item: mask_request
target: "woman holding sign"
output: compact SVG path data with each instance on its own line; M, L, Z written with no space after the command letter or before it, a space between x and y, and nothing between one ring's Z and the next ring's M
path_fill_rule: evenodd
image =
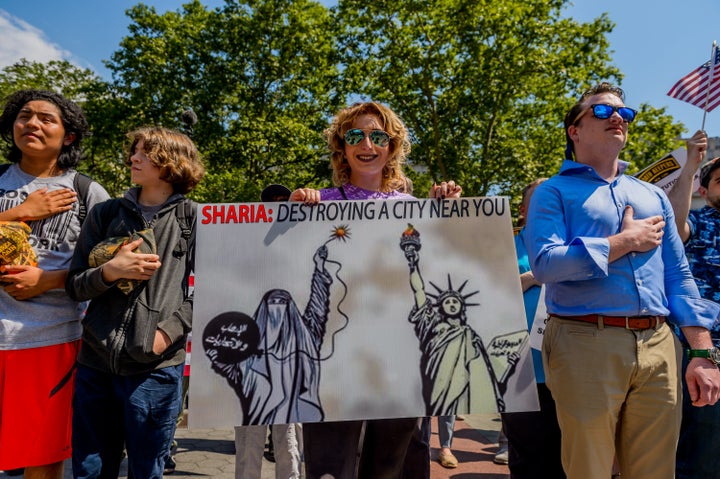
M396 114L384 105L372 102L354 104L338 113L325 133L331 153L334 187L320 190L300 187L291 194L290 201L299 201L310 204L328 200L387 200L408 199L413 197L404 192L407 181L402 169L411 147L407 128ZM307 479L315 479L329 473L337 479L353 479L357 469L359 478L394 479L401 477L407 449L417 422L416 417L379 420L309 423L304 425L304 449ZM451 181L432 186L429 196L437 198L454 198L460 196L462 188ZM363 424L365 428L364 441L359 443ZM361 453L358 466L356 462L358 449Z

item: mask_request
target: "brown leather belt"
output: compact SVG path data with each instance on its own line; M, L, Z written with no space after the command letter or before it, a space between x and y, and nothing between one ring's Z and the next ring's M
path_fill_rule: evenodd
M586 322L608 326L621 327L632 330L656 329L666 321L665 316L607 316L594 314L577 316L565 316L552 314L551 317L556 317L562 319Z

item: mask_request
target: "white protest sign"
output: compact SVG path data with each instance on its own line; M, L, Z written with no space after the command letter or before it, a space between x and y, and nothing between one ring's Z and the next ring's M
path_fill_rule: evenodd
M418 416L450 412L459 414L537 410L537 398L513 241L509 202L505 197L441 200L349 201L325 202L312 206L296 203L199 204L196 252L190 426L206 428L250 424L300 422Z
M634 176L639 179L654 184L662 189L667 193L673 186L676 182L687 160L687 153L686 148L682 147L673 151L661 159L655 162L639 172ZM693 191L698 190L699 182L696 174Z

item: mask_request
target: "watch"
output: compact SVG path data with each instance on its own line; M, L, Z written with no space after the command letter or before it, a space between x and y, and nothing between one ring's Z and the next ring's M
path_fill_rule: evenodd
M707 359L714 363L716 366L720 366L720 348L714 347L710 349L689 349L687 353L688 353L688 358L693 358L698 357Z

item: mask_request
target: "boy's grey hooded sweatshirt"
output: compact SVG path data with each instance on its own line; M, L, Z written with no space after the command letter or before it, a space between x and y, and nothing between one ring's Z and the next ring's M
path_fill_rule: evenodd
M137 202L139 188L132 188L120 199L112 199L99 204L92 209L83 225L66 280L66 291L76 301L91 300L83 322L82 344L78 359L79 364L105 372L122 375L137 374L184 363L186 338L191 328L192 310L192 297L188 292L188 283L194 260L196 208L184 208L180 202L189 202L183 195L175 194L168 199L150 222L144 220ZM101 267L89 267L88 256L95 245L110 237L126 236L149 227L153 229L161 266L148 281L144 281L127 296L113 284L106 283L101 276ZM165 332L173 342L162 355L155 355L152 350L155 332L158 328ZM185 209L192 212L187 221L189 228L184 234L178 217Z

